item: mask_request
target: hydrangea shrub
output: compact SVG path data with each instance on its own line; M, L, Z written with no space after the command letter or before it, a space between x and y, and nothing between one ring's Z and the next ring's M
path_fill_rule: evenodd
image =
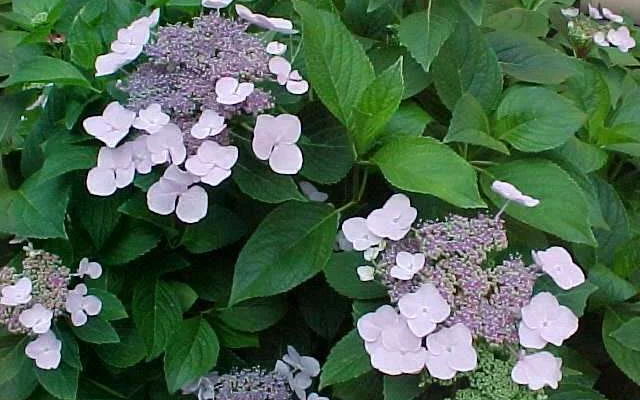
M344 0L249 1L245 0L9 0L0 4L0 399L397 400L494 400L633 399L640 398L639 215L640 95L636 23L624 9L564 0Z

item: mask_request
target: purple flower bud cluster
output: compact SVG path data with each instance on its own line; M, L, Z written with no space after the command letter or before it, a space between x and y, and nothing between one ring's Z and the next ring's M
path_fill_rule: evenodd
M216 100L215 85L218 79L224 77L233 77L242 82L251 82L257 85L264 81L273 80L268 68L269 56L259 38L245 32L249 24L224 18L214 13L194 18L191 26L181 23L159 27L155 40L145 46L144 54L149 58L136 69L120 87L129 94L129 108L137 112L154 103L160 104L164 112L168 112L183 131L187 131L196 121L204 109L213 110L228 119L235 115L244 114L256 115L274 106L271 94L257 87L242 103L233 105L220 104Z
M22 272L17 272L13 267L5 266L0 269L0 291L3 287L15 284L20 278L28 278L32 284L31 299L30 303L14 306L0 305L0 325L5 326L8 331L15 334L25 334L31 331L24 327L18 320L20 314L38 302L46 308L53 311L55 318L65 313L65 304L68 293L68 287L70 280L70 270L62 264L61 260L57 255L49 253L43 250L34 249L30 246L24 247L26 255L22 262Z
M525 265L519 256L513 256L498 266L488 266L490 254L507 249L508 241L502 220L481 214L474 218L452 215L442 221L423 221L400 241L389 241L375 262L377 274L388 290L392 302L396 303L403 295L417 291L426 282L434 284L451 306L451 315L444 324L450 326L461 323L468 327L476 337L481 337L492 343L518 343L517 324L520 308L530 300L537 275L535 269ZM425 254L426 266L410 280L400 280L390 276L390 270L396 263L396 255L402 251Z
M183 394L196 394L201 399L232 400L289 400L295 398L285 377L280 376L277 372L273 371L269 372L259 368L255 367L250 369L243 369L231 371L230 373L219 375L215 372L183 388Z

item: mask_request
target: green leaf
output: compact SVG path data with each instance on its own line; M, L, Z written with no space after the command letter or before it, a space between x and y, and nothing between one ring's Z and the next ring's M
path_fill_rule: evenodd
M612 337L624 346L634 351L640 352L640 335L638 334L640 331L640 317L634 317L627 321L609 335Z
M332 348L322 369L322 373L320 379L320 389L356 378L368 372L372 369L369 356L364 349L364 345L356 330L353 330L345 336Z
M543 87L518 87L508 91L500 104L496 113L496 132L497 136L513 145L516 149L527 152L538 152L555 148L560 146L567 142L584 123L586 116L570 101L551 90Z
M640 351L637 351L623 345L613 337L613 333L622 327L628 321L634 316L622 309L618 309L608 308L605 314L602 329L602 336L606 350L616 365L631 379L640 386Z
M582 386L574 385L568 385L563 383L558 390L553 391L548 398L550 400L607 400L603 395L596 391L590 388Z
M7 87L18 84L29 83L47 83L51 82L59 84L92 88L90 82L71 64L56 58L44 56L38 56L29 59L21 63L16 71L11 74L8 79L0 83L0 87Z
M20 340L12 341L8 347L3 347L0 351L0 386L6 382L14 380L20 372L23 366L26 365L31 366L32 362L25 354L25 346L29 341L27 337L25 337Z
M314 280L308 284L301 290L296 293L296 298L299 311L307 325L318 335L323 338L332 342L343 326L345 322L349 317L351 306L351 302L347 299L337 294L331 287L321 280Z
M69 196L69 186L67 181L61 177L49 180L43 183L39 183L39 174L37 173L28 178L18 189L14 190L2 186L2 177L0 177L0 231L24 237L35 238L67 238L64 222ZM0 175L3 173L0 168Z
M316 8L303 1L295 1L294 6L302 20L302 35L304 44L304 56L308 78L314 90L325 105L346 127L351 124L353 110L364 91L375 78L373 68L362 47L355 39L336 15Z
M83 12L87 6L84 6L73 21L67 38L67 42L71 53L71 61L89 71L93 71L96 57L103 52L103 48L99 31L85 22L82 17Z
M546 15L536 11L528 10L521 8L511 8L494 14L487 18L485 25L493 29L510 31L537 37L545 37L549 29L549 23Z
M567 91L565 94L572 98L574 102L583 112L589 116L588 122L590 135L593 136L597 128L603 127L612 105L612 101L611 96L607 82L604 76L595 66L585 63L576 63L574 66L575 70L574 74L567 79L566 84Z
M163 352L170 340L173 333L181 320L182 310L179 299L176 295L171 285L159 280L144 280L137 284L134 290L132 304L133 319L138 330L145 342L147 350L147 360L153 359Z
M58 399L65 400L75 400L77 395L78 386L79 370L78 370L63 362L55 369L49 370L45 370L35 367L34 370L38 381L47 391Z
M592 182L601 207L602 214L609 229L595 229L594 233L598 243L598 247L596 251L598 261L608 264L612 263L616 249L632 237L629 218L625 206L615 188L602 178L592 177Z
M447 135L443 140L445 143L454 142L461 142L485 147L508 155L509 151L504 144L490 135L490 131L489 121L479 102L471 94L466 94L460 98L453 111L453 115Z
M456 0L461 9L463 9L476 25L480 25L482 22L485 5L485 0Z
M423 390L420 385L420 375L409 375L393 376L385 375L383 379L384 385L384 400L412 400L418 397Z
M369 372L349 381L337 384L332 388L332 392L335 397L344 400L360 400L364 399L371 400L383 400L383 380L381 374L378 374L373 371Z
M31 97L28 93L20 93L12 95L5 95L0 97L0 115L2 115L2 119L0 122L0 144L7 142L8 143L12 142L17 133L17 128L21 117Z
M404 88L403 86L402 67L402 57L397 62L379 75L366 89L359 100L354 112L354 128L352 134L355 143L359 153L364 154L370 148L385 125L390 119L399 106Z
M106 363L111 366L118 368L128 368L142 361L146 356L145 343L142 337L134 327L125 327L116 329L120 338L120 342L113 344L103 344L95 347L98 356Z
M214 328L221 344L225 348L233 349L248 348L259 348L259 339L256 333L243 332L232 329L215 318L211 318L210 321Z
M458 13L452 5L450 1L434 1L429 3L432 6L427 10L414 13L409 15L402 20L398 32L400 43L408 49L412 57L423 67L425 71L429 71L432 63L440 51L440 49L455 29L458 19Z
M439 96L448 109L453 110L460 97L467 93L473 95L487 112L494 109L498 102L502 91L503 79L496 55L481 30L466 19L462 19L443 47L433 65L433 73L435 85Z
M267 298L253 299L234 305L233 307L220 309L216 311L217 318L229 327L236 330L244 332L257 332L262 331L275 324L285 316L287 310L287 306L283 299L278 297L271 297Z
M81 193L74 194L74 198L73 209L75 213L75 220L88 234L96 249L100 250L108 240L112 233L116 228L120 220L121 214L118 209L126 197L123 191L107 197L94 196L85 191L83 186Z
M402 67L402 76L404 84L403 99L408 99L418 94L428 87L432 82L431 76L415 60L409 53L406 48L396 45L387 47L376 47L372 49L367 53L374 67L375 72L379 75L383 71L390 67L401 57L403 58Z
M34 371L36 368L33 360L27 359L23 350L22 354L26 362L8 365L6 366L14 376L10 379L0 384L0 392L2 395L3 400L26 400L38 385Z
M640 265L640 237L636 237L617 247L615 251L611 269L619 276L625 278L630 278Z
M116 331L111 324L100 316L96 316L94 317L88 317L87 323L79 327L72 327L74 334L83 341L90 343L102 344L109 343L118 343L120 339Z
M101 262L107 265L122 265L134 260L147 253L156 247L160 241L161 237L158 230L147 224L133 220L126 220L120 229L113 235L111 239L102 250L99 258Z
M497 56L504 73L522 81L543 84L558 84L566 80L575 70L575 62L564 54L538 39L529 35L510 31L495 31L486 36Z
M89 288L89 294L97 296L102 301L102 308L99 315L103 320L110 321L124 319L128 317L125 307L122 303L114 294L102 289L96 288Z
M594 293L590 300L590 305L597 308L608 305L613 305L617 303L623 302L631 298L639 292L633 284L618 276L608 268L600 264L597 264L589 270L588 279L599 287L598 291Z
M351 144L345 128L326 112L319 112L317 103L312 103L305 109L301 118L306 140L298 142L304 155L304 162L300 174L308 179L321 184L335 184L344 178L350 170L354 160L354 156ZM330 158L331 162L327 162Z
M298 188L293 180L290 176L281 175L272 171L267 167L253 160L247 158L236 163L232 177L242 192L257 200L268 203L281 203L290 200L306 201L306 198L299 192Z
M524 193L540 200L540 205L530 208L514 204L509 205L506 210L507 214L533 227L555 235L567 241L592 245L596 244L590 225L587 200L582 190L568 174L554 163L544 160L531 159L515 161L489 168L488 175L483 175L481 180L483 191L497 207L503 207L504 199L493 192L490 187L494 179L508 182L514 185ZM571 203L571 207L565 206Z
M384 145L371 160L380 167L387 180L395 186L401 189L419 193L430 194L440 198L457 206L467 208L484 207L485 203L481 199L478 191L475 171L467 162L447 146L431 138L425 137L417 138L403 138L392 141Z
M186 312L194 305L198 298L197 292L187 284L182 282L172 281L168 282L179 301L183 312Z
M215 333L209 324L200 316L192 319L183 321L179 325L167 347L164 359L164 370L169 392L173 393L186 384L204 375L212 369L216 363L220 347Z
M584 173L589 173L600 169L606 164L608 157L607 152L593 145L582 141L574 136L572 136L565 144L560 147L553 150L554 154L573 165Z
M560 288L549 278L545 277L544 279L538 279L536 282L536 292L546 291L551 293L555 296L559 303L571 309L574 314L579 317L583 317L589 297L598 290L598 287L589 280L578 286L569 290L564 290Z
M185 229L180 243L191 253L204 253L215 250L236 242L244 236L247 232L247 227L245 222L230 210L222 206L211 204L208 209L206 217L198 223L188 225Z
M288 202L271 212L262 222L241 251L236 264L230 303L232 305L246 299L269 296L287 291L312 277L324 268L330 256L338 224L338 212L328 205L322 204Z
M53 12L60 4L62 0L12 0L12 8L13 12L20 14L30 20L31 24L36 25L48 22L53 22L49 16L49 13Z
M60 176L72 171L89 169L95 166L98 152L98 148L86 146L78 146L66 144L67 145L57 145L44 151L46 158L39 174L39 179L42 184L50 179Z
M422 136L426 127L433 119L422 107L413 102L404 102L393 115L382 131L381 136L382 141L388 140L403 136L415 137Z
M324 274L329 285L337 292L346 297L354 299L372 299L385 297L387 293L384 287L378 281L361 282L358 277L356 271L357 267L365 264L362 253L358 252L342 252L333 254L324 270Z

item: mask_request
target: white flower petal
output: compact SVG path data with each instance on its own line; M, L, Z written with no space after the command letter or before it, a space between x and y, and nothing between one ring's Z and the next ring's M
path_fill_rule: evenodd
M283 43L276 41L272 41L267 44L266 49L267 52L272 55L276 55L277 56L282 55L286 52L287 48L287 45Z
M201 0L201 5L206 8L220 9L223 8L227 7L233 0Z
M168 215L174 212L176 207L176 202L179 196L186 188L169 180L161 178L160 180L151 185L147 193L147 203L149 210L161 215Z
M199 221L206 216L208 205L208 197L206 192L201 186L193 186L184 193L179 196L178 200L178 204L176 208L176 216L182 221L186 223L194 223Z
M86 314L90 316L94 316L99 314L102 308L102 302L97 296L89 295L82 298L82 307Z
M115 53L110 53L101 55L96 58L95 65L96 72L95 76L99 77L113 74L121 68L129 63L130 61L127 57L121 54Z
M299 147L294 144L277 144L274 148L269 159L269 164L272 170L278 174L291 175L296 174L302 168L303 160L303 156Z
M212 186L217 186L225 180L231 175L231 170L225 169L219 167L215 167L211 169L206 175L202 177L201 181Z
M82 326L86 324L88 320L87 314L82 310L79 310L72 313L71 314L71 320L73 325L77 327L78 327Z
M288 92L293 94L300 95L307 93L309 89L309 85L307 81L305 80L296 81L298 80L289 80L286 84L286 88Z
M372 281L374 280L374 276L375 270L373 267L369 266L360 266L357 268L357 272L359 279L363 282Z

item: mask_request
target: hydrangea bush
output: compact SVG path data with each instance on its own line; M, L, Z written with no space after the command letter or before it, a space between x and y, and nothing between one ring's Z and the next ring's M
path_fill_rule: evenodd
M639 219L640 95L636 21L615 5L561 0L282 0L0 0L0 399L113 400L117 399L280 400L634 400L640 397Z

